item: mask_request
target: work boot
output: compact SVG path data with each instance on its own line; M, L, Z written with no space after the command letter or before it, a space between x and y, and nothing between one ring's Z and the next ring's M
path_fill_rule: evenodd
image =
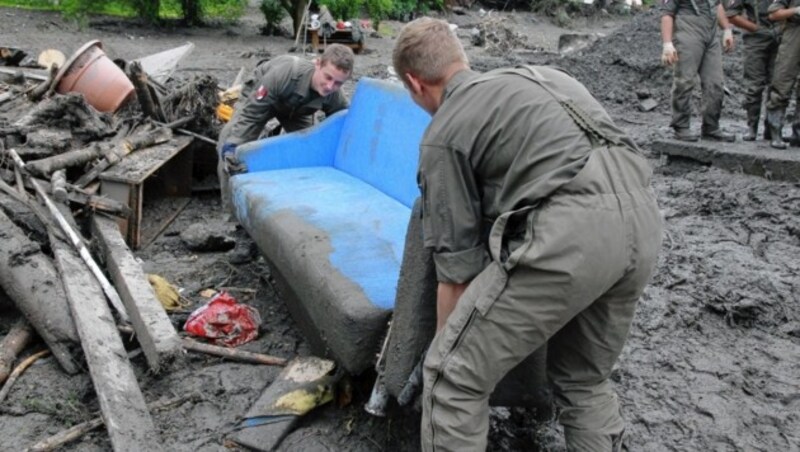
M787 145L783 140L782 133L784 110L767 110L767 122L771 135L770 146L776 149L786 149Z
M791 126L792 130L792 134L788 141L790 145L795 147L800 146L800 121L796 120Z
M747 123L748 129L746 133L742 136L742 141L755 141L757 138L758 127L760 118L760 112L754 109L747 111Z
M734 142L736 138L734 134L730 134L725 132L721 129L717 129L712 131L702 131L702 138L707 140L725 142Z
M699 135L695 134L688 128L681 128L675 127L673 136L677 140L689 142L695 142L699 140Z

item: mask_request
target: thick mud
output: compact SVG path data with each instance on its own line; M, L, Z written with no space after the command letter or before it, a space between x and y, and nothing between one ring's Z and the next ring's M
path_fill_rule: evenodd
M629 341L612 376L628 423L627 448L632 451L734 450L800 451L800 251L800 185L733 173L687 161L670 161L651 153L655 186L666 223L664 244L654 279L642 298ZM484 19L474 12L448 17L458 28L475 68L483 70L516 63L556 64L569 70L585 84L649 153L649 142L668 135L670 72L659 65L658 16L651 12L628 17L598 15L576 21L574 29L561 29L530 13L502 14L499 24L513 32L486 35L525 38L511 46L473 46L470 31ZM192 41L196 48L175 74L180 77L208 74L229 85L242 66L250 69L262 58L287 52L294 39L259 36L260 16L254 9L238 24L194 29L156 30L127 21L96 19L82 30L52 14L1 9L0 43L37 52L53 46L68 54L90 39L100 39L114 58L133 59ZM225 289L258 309L264 321L259 338L241 348L284 357L310 354L309 344L299 333L262 259L234 265L226 252L192 252L180 236L194 224L218 224L222 234L231 233L214 192L199 193L157 240L137 253L148 272L161 274L177 285L194 305L170 316L179 328L191 310L206 301L200 293L206 288ZM152 376L134 341L126 341L146 401L152 402L190 393L198 398L152 415L167 451L217 451L232 447L224 438L281 368L234 363L192 353L183 369ZM19 450L100 413L88 372L68 377L50 357L27 369L0 407L0 450ZM308 415L282 445L281 450L418 450L418 412L392 407L388 418L371 418L362 408L371 387L371 375L350 380L351 403L343 398ZM555 422L537 423L526 410L495 408L492 413L489 451L565 449ZM367 40L367 51L357 58L356 75L388 78L393 38L403 24L389 21L390 36ZM727 88L723 125L735 133L744 131L741 108L741 49L724 56ZM593 44L564 56L557 54L558 36L575 32L593 34ZM110 450L111 445L102 427L66 446L64 450ZM0 335L4 335L18 315L0 293ZM653 99L658 106L646 112L639 109L643 99Z

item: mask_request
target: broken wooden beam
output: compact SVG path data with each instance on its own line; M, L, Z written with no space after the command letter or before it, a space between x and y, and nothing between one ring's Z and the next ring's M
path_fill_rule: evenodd
M4 382L11 372L13 364L22 350L31 342L34 337L33 329L27 321L23 319L14 324L7 334L0 343L0 385Z
M101 145L94 143L83 148L75 150L33 161L26 162L26 168L33 173L40 176L48 176L53 172L57 170L83 165L101 156L102 150Z
M161 121L165 120L164 115L160 107L154 99L154 93L152 93L148 85L148 78L147 73L143 70L142 65L135 61L130 63L128 67L129 77L135 88L137 97L144 115L155 120Z
M89 193L85 190L67 184L67 197L70 202L85 206L94 211L100 211L112 215L125 218L131 215L131 209L125 204L107 197L94 195ZM38 183L46 192L53 194L50 182L39 179L35 179ZM14 174L10 170L0 169L0 180L8 178L13 178ZM29 177L25 184L25 188L34 189L29 180L36 178ZM5 191L1 185L0 190ZM17 201L22 201L18 198Z
M104 154L104 158L93 167L90 171L86 173L77 180L74 185L83 188L93 181L104 171L121 160L134 151L155 145L168 142L172 137L172 133L171 129L165 128L159 128L154 130L132 136L121 141Z
M65 294L58 272L49 258L42 253L39 245L28 238L26 233L14 224L11 219L0 209L0 285L45 342L66 373L73 374L79 372L79 367L73 358L70 349L80 341L68 307L64 302Z
M63 277L67 297L83 347L94 387L114 451L162 450L161 443L145 402L111 312L99 283L83 264L73 249L63 242L54 239L52 245L58 266Z
M130 319L150 368L155 373L174 364L183 354L181 341L166 312L158 300L142 268L125 242L117 224L114 220L95 215L92 223L93 235L96 239L104 257L107 269L130 316Z
M94 260L85 245L81 236L73 229L41 186L35 179L29 178L31 184L51 215L55 218L57 224L78 252L83 260L95 276L100 283L109 301L115 308L123 321L128 321L128 316L115 289L111 285ZM9 149L8 152L17 167L21 170L25 170L25 165L14 149Z
M64 204L68 200L68 195L66 189L66 173L64 169L60 169L52 173L51 180L51 190L49 190L56 202Z

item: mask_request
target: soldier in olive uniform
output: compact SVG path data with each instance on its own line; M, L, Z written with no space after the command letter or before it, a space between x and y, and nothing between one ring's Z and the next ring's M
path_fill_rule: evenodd
M781 26L768 19L768 9L773 0L729 0L726 9L726 13L731 23L743 30L744 54L744 80L745 96L743 104L747 115L748 130L742 138L746 141L756 140L764 94L770 83L772 77L774 64L780 42ZM767 125L764 132L764 139L769 140L771 136Z
M218 168L223 204L227 212L230 198L228 176L245 170L236 158L235 150L238 145L257 139L270 119L276 118L288 133L312 126L314 113L321 110L328 116L350 105L339 88L351 77L354 61L352 49L339 44L333 44L328 46L320 58L310 61L293 56L284 55L259 64L250 78L244 84L231 121L221 131L217 145L220 161Z
M699 73L703 97L701 107L702 121L701 134L703 138L720 141L735 141L735 136L722 131L719 126L724 94L723 87L722 54L717 27L723 28L723 43L726 52L733 48L733 35L723 8L718 0L663 0L662 7L661 30L663 45L661 61L668 66L674 65L672 93L672 125L675 138L686 141L696 141L700 138L690 131L691 104L692 92L695 85L695 78Z
M791 91L800 72L800 0L774 0L769 9L769 19L776 22L785 21L783 33L774 68L774 74L770 88L769 99L767 103L767 119L771 134L771 147L784 150L787 146L782 137L782 131L785 111L790 99ZM800 138L800 122L797 118L792 126L794 136Z
M637 302L653 271L661 241L661 217L650 183L651 169L632 140L621 131L583 85L560 70L538 66L501 69L482 74L471 71L461 44L446 22L425 17L409 23L400 34L393 53L394 67L414 101L433 116L421 142L418 180L422 193L424 246L432 248L438 281L437 306L439 328L424 362L422 450L486 450L489 397L501 377L535 350L548 342L548 375L553 385L569 450L606 451L621 447L624 424L609 376L627 337Z

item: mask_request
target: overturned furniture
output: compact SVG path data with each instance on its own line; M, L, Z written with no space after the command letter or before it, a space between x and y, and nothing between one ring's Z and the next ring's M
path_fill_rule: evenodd
M406 381L433 336L435 321L435 280L429 253L422 246L421 229L409 219L419 192L416 179L420 139L431 118L414 104L401 85L364 78L360 79L349 110L335 114L312 129L253 142L239 147L237 154L249 171L231 178L231 194L237 217L273 268L273 274L295 318L316 352L333 358L350 373L358 374L375 365L392 312L396 307L385 363L385 373L395 381ZM495 404L536 406L545 398L544 347L515 370L525 381L521 390L534 395L527 398L516 389L506 398L494 398ZM397 398L402 388L400 384L386 385L389 394ZM498 388L511 386L503 382Z

